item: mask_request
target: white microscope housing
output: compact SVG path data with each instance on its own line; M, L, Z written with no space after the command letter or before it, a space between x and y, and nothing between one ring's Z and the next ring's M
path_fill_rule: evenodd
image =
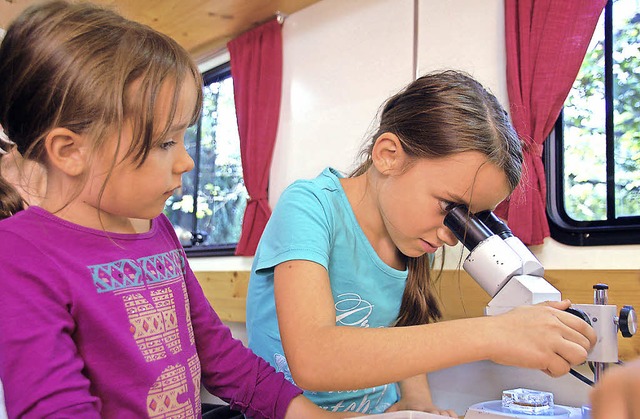
M544 269L541 263L498 217L490 211L484 211L473 215L465 205L456 205L449 208L444 223L470 252L463 263L463 268L492 298L485 309L485 315L498 315L521 305L535 304L547 301L561 301L561 293L543 278ZM618 362L618 347L617 334L618 328L626 338L634 335L638 324L635 312L631 306L624 306L618 318L616 306L607 304L606 285L598 284L594 286L595 292L594 304L575 304L568 311L581 317L595 328L598 340L588 357L589 361L604 363Z
M503 313L521 305L535 304L546 301L561 301L561 293L544 279L544 268L539 261L518 238L514 236L502 221L491 212L487 211L477 214L471 214L465 205L459 205L450 209L445 219L444 223L464 245L470 252L463 264L464 269L492 298L485 310L485 315L495 315Z

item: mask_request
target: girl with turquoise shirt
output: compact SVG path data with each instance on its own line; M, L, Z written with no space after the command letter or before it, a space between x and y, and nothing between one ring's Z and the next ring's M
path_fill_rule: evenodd
M491 360L501 364L540 369L555 377L567 373L572 365L582 364L595 340L595 333L585 322L564 311L571 302L554 302L518 308L499 316L443 321L433 287L432 255L440 247L458 242L442 222L451 204L466 204L472 212L491 210L508 197L520 181L523 161L521 143L497 99L466 73L445 70L423 76L389 99L382 108L379 127L363 153L364 161L348 178L329 167L314 179L296 181L281 195L262 237L255 256L248 290L247 319L249 347L302 388L310 399L327 410L372 413L399 410L418 410L457 417L455 412L435 406L431 398L426 373L451 366L481 360Z

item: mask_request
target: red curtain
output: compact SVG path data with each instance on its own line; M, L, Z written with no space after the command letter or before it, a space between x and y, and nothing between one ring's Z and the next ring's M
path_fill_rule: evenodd
M528 245L542 244L544 238L549 236L549 228L545 213L546 203L546 188L544 168L541 158L544 141L550 133L579 70L599 17L607 0L505 0L505 22L507 65L507 83L511 118L515 128L525 144L525 172L521 182L509 201L504 202L497 211L502 217L506 218L513 233Z
M281 99L282 71L282 39L281 26L275 19L238 37L228 43L239 133L244 182L250 197L247 203L240 240L236 249L236 255L254 255L259 240L272 211L268 204L268 181L277 131Z

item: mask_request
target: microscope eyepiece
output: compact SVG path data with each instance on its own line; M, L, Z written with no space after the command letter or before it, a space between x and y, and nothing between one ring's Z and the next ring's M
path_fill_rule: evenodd
M492 231L477 218L474 214L470 213L466 205L460 204L452 207L448 212L444 219L444 225L450 229L456 237L467 249L471 251L480 243L493 235Z
M503 221L498 218L493 212L489 210L485 210L475 214L478 218L481 221L494 233L501 237L503 240L514 236L512 232Z

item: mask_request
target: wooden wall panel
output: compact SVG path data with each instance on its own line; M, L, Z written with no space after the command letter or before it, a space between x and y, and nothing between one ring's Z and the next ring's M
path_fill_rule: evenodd
M196 61L200 62L214 55L224 49L228 41L272 18L279 12L285 15L290 15L315 3L320 0L254 0L248 1L226 0L113 0L92 0L94 2L114 9L125 17L150 26L174 39L188 51ZM28 6L41 2L41 0L0 0L0 28L6 29L13 19Z
M224 321L245 322L246 318L245 311L247 290L249 278L249 271L216 271L214 272L196 272L196 275L201 285L206 296L211 303L220 318Z
M605 283L609 285L609 304L617 305L618 309L624 305L632 305L640 311L640 272L631 270L551 270L546 272L545 277L553 285L561 291L563 298L569 298L573 303L588 304L593 302L593 285L597 283ZM249 275L249 271L224 271L222 272L197 272L196 275L207 297L216 311L223 321L245 322L245 313L246 297ZM454 319L480 316L484 315L484 309L490 298L465 271L444 271L437 285L438 291L442 302L445 319ZM640 334L628 339L619 337L620 358L625 361L640 356Z

